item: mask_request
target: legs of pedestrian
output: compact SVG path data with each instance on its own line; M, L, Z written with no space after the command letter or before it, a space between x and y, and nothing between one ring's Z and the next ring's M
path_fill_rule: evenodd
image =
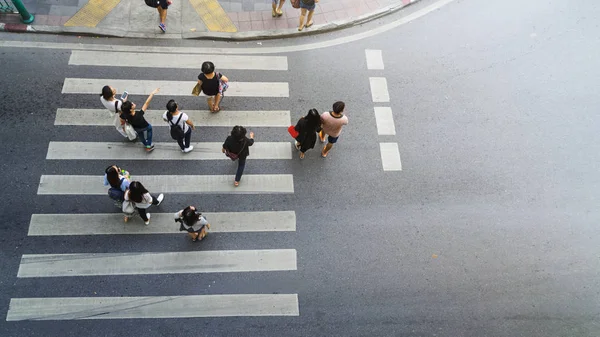
M215 97L214 112L219 112L220 110L219 104L220 104L222 96L219 92Z
M308 28L312 26L313 24L313 20L312 20L314 12L314 9L308 11L307 22L305 27Z
M285 1L286 0L279 0L279 5L277 0L272 0L272 17L278 17L282 16L283 12L282 11L282 7Z
M140 139L148 152L152 151L154 149L154 145L152 143L152 138L153 134L152 127L150 124L147 128L140 130L136 130Z
M146 209L142 208L137 208L139 214L143 221L144 221L145 225L149 225L150 221L150 213L147 213Z
M246 159L238 158L238 166L235 178L234 185L235 187L239 186L239 182L241 179L243 172L245 168Z
M319 135L319 139L321 143L324 143L325 141L325 133L321 130L318 135Z
M303 8L301 8L301 14L299 20L299 24L298 31L302 31L304 29L305 25L305 20L307 12L307 9Z
M214 103L214 98L213 96L209 96L208 98L207 96L207 103L209 107L209 109L211 112L215 112L213 111Z
M166 20L168 5L167 0L161 0L159 1L159 5L157 8L159 14L160 22L159 27L162 31L164 34L166 31L166 23L165 25Z

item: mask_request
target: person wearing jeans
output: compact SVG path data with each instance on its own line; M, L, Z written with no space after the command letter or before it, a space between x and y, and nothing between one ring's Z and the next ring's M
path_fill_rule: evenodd
M246 129L241 126L234 126L231 132L231 136L228 136L222 147L222 152L232 154L237 156L238 163L238 167L236 173L234 182L234 186L238 186L245 168L246 160L247 156L249 156L249 147L254 144L254 133L250 131L250 138L246 138Z
M136 111L135 109L137 105L130 101L123 102L121 106L122 113L121 113L120 117L123 124L126 122L132 126L138 135L145 147L147 152L151 152L154 148L152 141L152 125L145 120L144 116L145 112L154 96L160 89L156 88L149 96L140 110Z
M195 127L188 115L178 110L178 104L173 100L169 100L166 106L167 110L162 116L164 121L168 123L170 127L178 126L184 133L183 138L176 139L182 152L186 153L191 152L194 148L190 144L192 129L195 130Z

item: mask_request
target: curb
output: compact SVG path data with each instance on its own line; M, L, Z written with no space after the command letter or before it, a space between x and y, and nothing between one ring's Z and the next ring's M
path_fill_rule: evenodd
M229 41L239 41L262 40L304 36L320 34L355 26L392 14L421 0L411 0L405 4L402 0L397 4L384 7L372 12L357 17L314 26L301 32L296 29L287 29L255 31L231 33L209 32L185 32L180 34L182 39L199 39ZM106 37L157 38L155 33L138 33L132 34L125 30L113 29L109 32L103 29L92 27L71 27L42 25L14 24L10 24L0 23L0 32L33 33L58 34L95 36Z

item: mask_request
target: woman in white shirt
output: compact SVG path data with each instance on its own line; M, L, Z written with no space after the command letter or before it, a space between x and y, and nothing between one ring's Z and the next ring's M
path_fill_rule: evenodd
M128 137L125 131L124 125L121 121L119 117L119 113L121 112L121 106L123 101L116 98L116 89L110 86L104 86L102 89L102 94L100 95L100 99L102 103L106 108L109 112L111 117L115 116L113 123L116 129L120 134L126 138ZM126 101L127 98L123 99Z
M149 192L140 182L136 181L132 181L129 186L129 189L125 193L124 197L126 201L130 201L137 210L140 216L144 221L145 225L149 225L150 221L150 213L147 213L146 209L153 205L159 205L162 201L164 199L164 195L162 193L156 198L152 196Z
M178 104L172 99L168 101L166 106L167 110L163 115L163 120L169 124L169 127L179 126L183 132L183 137L176 138L182 152L187 153L193 151L193 146L190 145L191 135L192 129L195 130L195 127L188 115L178 110Z

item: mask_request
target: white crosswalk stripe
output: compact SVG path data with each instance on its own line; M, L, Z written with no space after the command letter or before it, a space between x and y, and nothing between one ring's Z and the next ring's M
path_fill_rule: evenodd
M183 110L198 127L232 127L236 125L242 125L246 127L287 127L291 124L290 111L221 111L218 113L211 113L206 110ZM68 109L58 108L56 114L54 125L109 126L113 126L113 119L106 109ZM144 116L153 127L168 127L167 123L163 121L162 116L165 110L148 110Z
M196 81L177 81L155 80L140 80L106 79L73 78L66 78L63 85L62 94L94 94L99 95L103 86L110 85L126 91L131 95L149 95L155 88L161 88L157 95L168 96L191 96L192 90L197 83ZM289 97L289 86L287 82L229 82L229 88L224 96L241 97Z
M233 175L179 175L175 176L153 175L149 176L135 175L131 179L140 181L150 191L157 193L246 193L250 194L267 193L294 193L293 176L289 174L271 174L255 175L250 174L242 176L243 182L237 187L233 187ZM41 175L38 194L43 195L107 195L107 187L102 186L103 176L65 175Z
M115 66L124 67L163 68L183 68L196 69L195 75L199 73L203 61L212 59L215 55L173 54L165 58L163 54L128 52L86 51L75 50L70 54L69 65ZM288 66L287 57L283 56L254 56L232 55L219 55L217 65L219 70L224 69L267 70L271 70L288 71Z
M154 143L155 147L154 151L147 154L143 147L127 142L50 142L46 158L50 160L97 160L101 159L120 160L231 160L222 153L222 142L191 143L194 147L194 151L187 153L182 153L177 143L173 142L167 143ZM292 159L291 143L287 142L255 142L251 149L252 153L248 160L265 159Z
M10 302L10 308L7 314L6 321L37 320L62 320L161 318L249 316L299 316L299 310L297 294L233 294L229 295L154 296L144 297L83 297L61 298L13 298Z
M151 223L147 226L142 223L141 219L132 219L127 223L123 223L121 213L101 214L33 214L30 221L28 235L35 236L82 235L113 235L136 234L182 234L179 230L180 225L174 221L173 213L153 213ZM261 212L202 212L211 224L210 233L259 232L296 231L296 217L294 211L265 211Z

